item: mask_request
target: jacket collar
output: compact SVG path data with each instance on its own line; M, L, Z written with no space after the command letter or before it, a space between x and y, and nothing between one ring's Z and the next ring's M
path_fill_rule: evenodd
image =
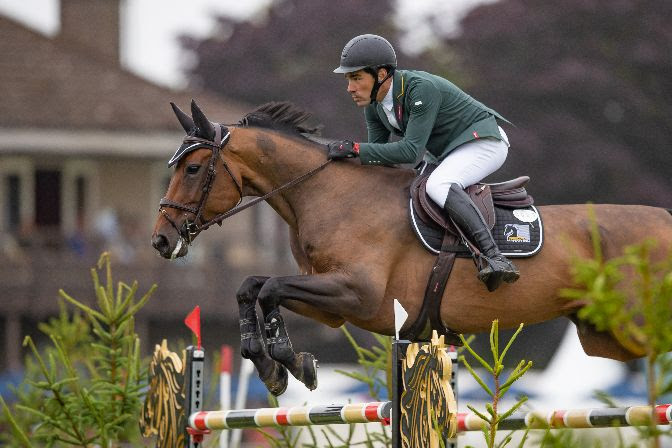
M401 70L395 70L393 77L393 95L394 111L397 121L402 129L405 129L405 125L403 121L403 112L404 98L406 87L405 71Z
M393 76L393 96L395 102L399 102L403 101L403 96L405 93L406 86L405 85L406 80L405 79L405 71L401 70L396 70Z

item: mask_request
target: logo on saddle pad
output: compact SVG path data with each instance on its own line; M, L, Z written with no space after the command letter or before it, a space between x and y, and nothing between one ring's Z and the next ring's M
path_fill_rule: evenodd
M531 223L536 221L539 217L536 211L528 209L514 209L513 212L514 217L520 221L525 222Z
M526 243L530 242L530 228L528 224L523 225L519 224L506 224L504 229L504 233L507 242L522 243Z

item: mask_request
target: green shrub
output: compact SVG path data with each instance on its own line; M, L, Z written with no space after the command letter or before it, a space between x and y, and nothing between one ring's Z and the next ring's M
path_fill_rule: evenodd
M71 297L63 290L59 291L63 300L75 308L70 311L62 302L59 316L39 325L39 330L49 337L51 345L38 349L30 337L25 337L24 344L31 351L25 362L25 380L15 391L17 400L10 408L0 396L0 401L3 409L2 424L10 427L11 433L0 434L0 439L9 447L53 446L62 444L85 447L94 446L110 447L122 442L139 442L138 418L146 384L146 370L141 367L140 342L134 330L134 316L145 304L155 289L156 285L136 301L137 281L130 286L119 281L115 292L109 254L103 253L96 268L90 269L98 306L94 309ZM100 282L98 269L105 274L105 285Z

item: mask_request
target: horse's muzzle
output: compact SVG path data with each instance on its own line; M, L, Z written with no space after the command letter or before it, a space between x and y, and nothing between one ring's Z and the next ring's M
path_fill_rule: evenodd
M160 255L164 258L170 259L186 255L188 249L187 244L184 244L183 240L180 236L174 248L171 248L171 244L169 240L165 235L161 234L155 234L152 238L152 246L158 251Z

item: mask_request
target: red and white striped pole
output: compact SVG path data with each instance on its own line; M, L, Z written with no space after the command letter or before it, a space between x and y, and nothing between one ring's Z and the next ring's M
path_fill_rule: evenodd
M222 345L220 353L220 397L220 410L226 411L231 409L231 378L233 355L232 347L228 345ZM221 433L219 437L219 448L229 448L229 433Z
M652 410L650 406L643 405L630 407L610 408L569 409L567 410L516 412L506 418L499 423L498 428L502 430L512 430L558 428L593 428L614 427L645 426L649 424L652 416ZM486 424L481 418L472 413L459 413L458 418L458 432L481 430ZM668 404L655 405L655 420L657 425L669 425L672 421L672 405Z
M189 427L199 430L221 430L237 428L248 428L358 423L367 423L380 422L388 425L392 402L374 402L342 405L337 404L272 408L246 409L208 412L204 411L193 413L189 419ZM499 423L499 429L511 430L558 428L598 428L640 426L648 425L652 415L652 408L646 405L615 408L602 408L559 410L547 412L536 411L526 412L516 412ZM473 413L458 413L458 432L481 430L486 423ZM672 404L662 404L655 407L655 420L657 425L669 425L672 421Z
M341 404L270 408L248 409L222 411L203 411L192 414L189 419L189 427L199 430L221 430L237 428L250 428L288 426L302 426L336 424L380 422L384 424L389 424L389 418L391 402L372 402L370 403Z

